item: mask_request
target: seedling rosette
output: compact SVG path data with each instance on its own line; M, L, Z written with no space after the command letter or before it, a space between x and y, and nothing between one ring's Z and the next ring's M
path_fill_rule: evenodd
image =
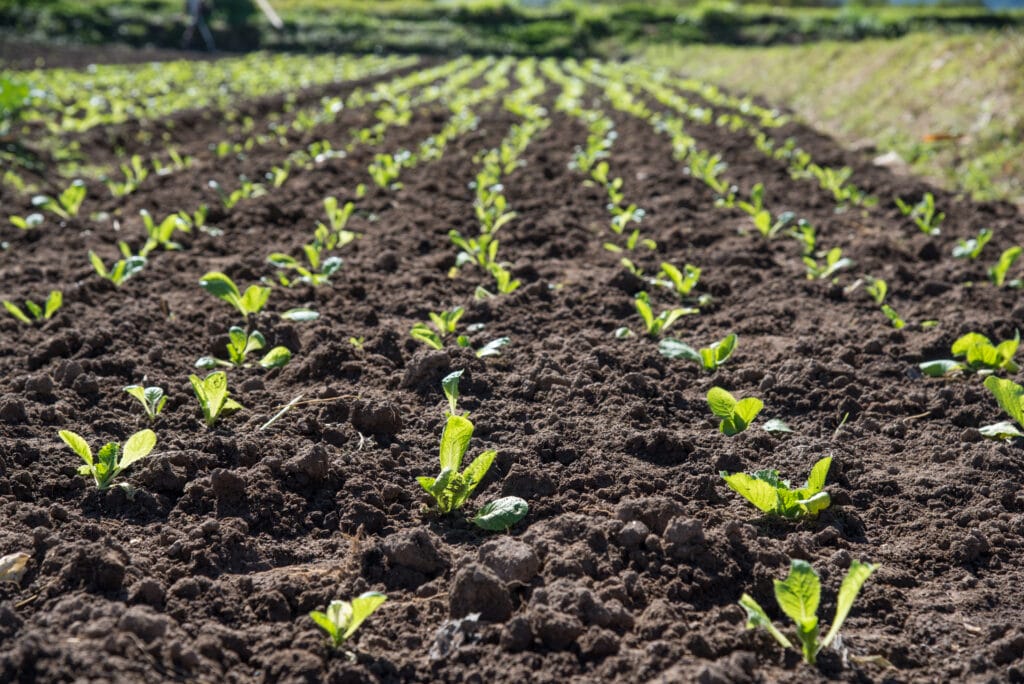
M108 488L112 480L134 463L148 456L156 444L156 434L151 430L146 429L135 433L125 442L123 449L118 442L110 442L103 446L95 456L85 439L73 432L65 430L59 432L60 437L85 463L78 471L80 475L93 478L97 488L101 490Z
M378 592L366 592L350 601L336 600L331 602L325 612L313 611L309 613L310 618L322 629L327 633L333 647L337 648L343 646L369 616L373 613L387 600L387 596Z
M441 438L440 449L440 474L435 478L423 476L417 478L418 482L433 499L439 513L446 514L462 508L470 496L483 479L491 466L498 452L492 450L485 451L478 455L466 469L459 472L463 458L474 430L473 424L463 416L449 415Z
M815 516L831 504L830 495L823 489L832 460L832 457L825 457L815 463L804 486L797 489L792 489L788 480L780 479L778 470L770 469L758 471L751 474L720 472L728 487L745 498L762 512L787 518L798 518Z

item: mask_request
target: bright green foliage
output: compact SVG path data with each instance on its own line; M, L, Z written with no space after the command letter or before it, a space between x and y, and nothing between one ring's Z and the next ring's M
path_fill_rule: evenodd
M712 413L722 419L719 426L720 431L729 437L744 431L765 406L759 398L750 397L738 401L732 394L720 387L712 387L707 394L707 401Z
M90 250L88 254L91 264L98 275L102 278L109 281L118 287L130 278L142 271L146 263L146 258L141 255L133 255L125 242L118 242L122 258L115 262L108 270L100 257L94 252Z
M909 216L921 231L928 235L935 236L940 234L939 226L945 218L945 213L937 212L934 195L928 191L916 205L910 205L897 196L894 201L904 216Z
M826 253L824 264L809 256L804 256L803 261L806 267L808 279L827 279L832 277L840 270L848 268L854 265L854 262L848 258L842 256L842 250L838 247L834 247Z
M88 190L83 181L76 179L72 184L55 198L45 195L37 195L32 198L33 206L52 213L63 219L69 219L77 215Z
M689 264L684 265L682 270L667 262L661 262L661 273L667 280L656 280L655 284L671 287L680 297L684 298L690 295L693 289L699 281L701 274L701 269Z
M677 308L666 310L655 316L651 308L649 297L646 292L639 292L635 298L635 307L637 312L643 320L646 334L651 337L658 337L684 315L699 313L699 309L691 308Z
M160 414L166 404L167 398L162 388L154 386L152 387L145 387L138 385L124 387L124 391L139 401L142 405L148 417L152 422Z
M520 287L521 281L517 279L513 279L510 271L494 261L487 265L487 269L494 279L497 291L502 294L510 294Z
M40 226L44 221L44 216L40 213L33 213L24 217L15 215L8 216L10 223L21 230L32 230Z
M438 513L447 514L462 508L472 493L486 475L497 454L494 450L483 452L464 470L460 473L461 464L474 430L473 424L463 416L449 415L441 438L440 451L440 474L435 478L421 476L417 478L424 490L433 497Z
M211 369L218 366L233 367L244 366L249 353L261 350L266 346L265 337L258 331L253 331L247 335L243 329L237 326L229 328L229 340L226 347L229 357L227 361L208 356L198 359L195 366L202 369ZM259 365L264 368L279 368L287 364L291 358L291 352L286 347L278 346L268 351L259 361Z
M852 562L841 584L837 600L836 613L828 633L821 639L817 613L820 601L821 589L820 579L810 564L805 561L794 559L786 580L774 580L774 591L777 603L784 613L794 622L804 662L814 665L821 650L831 644L837 635L863 585L878 566L856 560ZM774 626L762 607L745 592L738 603L746 610L748 618L747 629L762 627L784 648L793 648L792 642Z
M23 323L30 324L50 319L62 305L63 300L61 291L54 290L49 293L43 307L30 300L25 300L25 311L12 302L4 300L3 304L5 308L14 318Z
M132 464L148 456L156 445L156 434L152 431L147 429L135 433L127 441L122 449L118 442L110 442L103 446L94 459L91 448L83 438L74 432L63 430L59 432L60 438L86 463L78 469L80 475L93 478L98 489L106 489L114 478Z
M254 284L249 286L243 294L231 279L221 272L209 272L198 281L203 289L236 308L244 316L259 313L265 305L271 292L271 288Z
M1016 280L1006 283L1006 277L1010 268L1019 257L1024 250L1018 246L1014 246L1009 248L1002 253L998 261L988 269L988 276L991 282L997 287L1002 287L1004 283L1012 287L1019 287L1020 281Z
M222 415L226 415L242 409L242 405L230 398L227 386L227 375L221 370L208 375L204 380L195 375L190 375L189 378L201 407L205 421L208 427L212 427Z
M881 304L881 310L889 320L893 328L897 329L901 329L905 327L906 323L895 310L889 304Z
M190 232L190 226L180 214L171 214L158 224L154 220L148 211L144 210L140 212L147 235L146 243L140 251L138 255L145 257L158 247L168 250L181 250L181 245L171 240L175 231Z
M480 508L471 521L481 528L490 531L506 531L526 516L529 511L528 503L520 497L510 496L497 499L486 504Z
M1019 372L1019 367L1014 360L1020 341L1019 330L1013 339L1003 341L995 345L985 336L978 333L970 332L957 339L951 347L951 352L954 357L964 357L962 362L950 360L939 360L919 364L922 372L934 378L960 371L983 372L991 372L1002 370L1012 373Z
M331 640L332 645L336 648L342 646L356 631L367 618L373 613L387 600L387 596L378 592L366 592L350 601L335 600L330 603L326 612L314 611L309 613L310 618L322 629L327 633Z
M957 244L952 253L955 258L973 259L977 259L984 248L993 236L993 232L989 229L985 228L981 230L976 238L962 239L958 240Z
M433 324L442 335L452 334L456 331L457 323L464 313L464 307L456 307L450 310L443 311L439 313L429 312L428 316Z
M331 231L340 235L345 231L348 221L354 212L355 206L353 202L346 202L343 206L339 207L338 200L334 197L326 197L323 202Z
M457 402L459 395L459 383L464 372L465 371L460 369L449 374L442 379L442 388L449 405L448 415L457 415Z
M769 211L765 210L761 210L753 216L753 222L759 233L764 237L769 239L773 238L781 232L786 226L790 225L795 218L795 214L789 211L781 213L778 217L774 219Z
M869 283L865 286L865 290L868 294L875 302L879 306L883 305L888 293L888 287L885 280L876 278L871 278Z
M738 339L737 334L731 334L723 339L714 343L707 347L697 350L684 343L671 338L663 339L659 344L659 351L665 356L671 358L684 358L700 364L704 370L714 371L728 359L735 349Z
M757 471L751 474L741 473L730 474L724 470L720 473L730 489L738 493L763 512L787 518L801 518L815 515L830 506L830 495L823 489L832 460L830 456L818 461L812 468L807 481L802 488L792 489L789 481L780 479L778 471L773 469Z
M1024 388L1012 381L1001 379L995 376L989 376L984 381L985 387L991 391L1000 407L1016 422L1017 426L1009 423L999 423L981 428L980 430L984 436L1003 438L1010 437L1024 437L1023 433L1016 426L1024 428Z
M15 80L5 75L0 78L0 135L5 135L12 129L12 125L19 119L23 111L29 107L32 101L30 84Z

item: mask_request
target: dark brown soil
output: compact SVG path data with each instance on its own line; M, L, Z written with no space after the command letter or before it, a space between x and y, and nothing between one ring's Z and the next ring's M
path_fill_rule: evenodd
M612 172L624 178L627 198L647 210L643 230L658 241L658 253L635 258L650 274L662 260L702 267L701 291L715 297L710 311L680 321L673 335L698 346L738 332L737 354L714 376L661 356L651 339L614 339L617 326L639 327L632 295L642 287L601 244L608 237L605 197L566 166L587 130L557 113L503 184L518 218L502 230L502 254L525 285L510 297L473 301L483 276L469 268L452 281L449 229L473 230L473 155L499 141L515 118L484 109L480 129L451 143L442 160L404 172L401 191L369 190L350 226L366 235L344 251L345 266L328 287L276 288L256 327L295 356L282 371L231 370L231 388L246 410L207 430L186 379L197 356L223 351L224 332L238 317L197 286L202 273L221 269L243 285L272 274L265 256L308 242L327 194L350 200L375 152L410 146L440 129L446 113L423 110L376 149L364 148L297 176L271 194L212 217L224 236L187 236L183 251L155 253L141 274L115 290L90 272L88 248L112 260L116 238L139 235L138 208L164 214L214 200L206 186L213 164L163 179L120 202L95 187L82 213L121 210L123 228L78 219L23 234L4 228L10 248L0 256L4 298L25 299L63 288L65 308L41 328L0 318L0 512L0 553L30 553L25 578L0 586L0 681L564 682L569 681L1024 681L1022 453L1018 445L984 441L976 428L1003 418L978 378L927 380L916 371L919 360L945 357L953 339L972 330L1005 340L1024 317L1019 292L985 286L984 266L950 258L955 239L994 229L984 262L1024 239L1022 218L1006 205L965 203L933 189L947 217L940 238L927 238L889 206L891 195L920 196L926 185L894 177L799 125L785 131L823 163L852 165L857 184L884 199L878 209L837 212L831 196L761 156L747 138L710 127L692 127L702 146L723 151L729 177L745 189L762 180L773 210L791 209L818 226L820 246L839 245L858 264L835 285L807 280L794 242L739 233L750 221L737 211L714 208L714 196L672 159L667 141L641 122L618 115ZM738 597L748 591L777 617L770 581L785 575L791 557L812 561L827 588L822 613L830 620L839 580L853 558L880 563L843 629L844 654L823 652L817 670L782 650L763 632L746 631ZM471 506L504 494L526 498L531 514L508 534L484 534L462 518L431 515L415 477L435 473L444 402L439 379L464 368L461 405L477 423L471 453L493 447L500 455ZM142 382L164 386L171 398L156 425L158 449L126 474L136 493L98 492L76 473L76 458L57 438L58 429L78 431L95 446L145 427L139 407L120 388ZM788 524L765 518L725 488L718 471L775 467L796 481L824 454L836 459L828 483L835 504L815 521ZM500 358L482 360L463 350L429 351L408 337L411 324L452 305L466 306L465 322L486 324L476 343L507 334L513 340ZM356 635L356 660L331 651L306 613L367 590L385 591L390 598ZM713 384L765 400L764 417L785 419L796 432L777 438L755 427L731 439L718 432L703 397ZM888 280L891 303L911 324L896 331L863 292L843 289L864 273ZM342 142L373 113L352 112L318 136ZM219 170L224 178L265 172L269 158L257 154ZM315 323L285 323L275 313L309 303L324 315ZM296 395L322 401L298 406L263 432L258 427ZM673 305L667 292L650 291L658 309ZM895 670L856 660L883 655ZM361 351L348 338L366 337Z

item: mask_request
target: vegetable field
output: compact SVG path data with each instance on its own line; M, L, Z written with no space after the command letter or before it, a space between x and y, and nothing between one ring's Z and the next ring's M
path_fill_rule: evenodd
M26 92L5 101L0 268L0 503L0 681L818 681L1024 681L1022 403L1017 355L1024 222L1011 204L969 202L909 177L897 177L770 106L645 63L522 58L312 57L254 55L242 58L12 72Z

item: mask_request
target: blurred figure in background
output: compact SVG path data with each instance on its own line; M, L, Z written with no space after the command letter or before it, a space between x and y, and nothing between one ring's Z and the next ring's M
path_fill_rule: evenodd
M230 43L225 49L255 49L259 46L260 32L253 19L259 12L263 13L271 25L276 29L282 29L283 22L267 0L190 0L186 0L185 7L189 22L183 37L183 45L186 49L191 47L197 30L201 34L207 50L213 52L216 48L209 23L213 16L223 20L230 32Z
M207 50L213 52L216 48L212 34L209 28L208 21L211 14L211 3L207 0L186 0L185 9L188 19L188 24L183 37L183 49L190 49L197 29L206 45Z

